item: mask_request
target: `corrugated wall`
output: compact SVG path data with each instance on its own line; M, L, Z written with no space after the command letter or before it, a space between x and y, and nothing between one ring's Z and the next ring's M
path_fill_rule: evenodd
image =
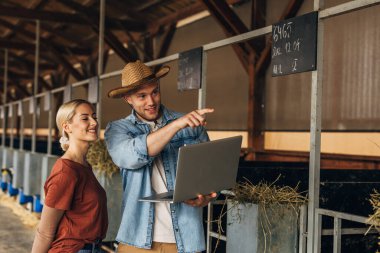
M332 18L325 19L325 29L323 83L323 103L322 124L323 130L364 131L380 130L380 28L380 5L364 9ZM297 74L281 77L271 77L268 72L266 91L266 130L308 130L310 123L310 99L311 77L310 73ZM308 0L305 8L309 7ZM329 2L330 7L335 5Z

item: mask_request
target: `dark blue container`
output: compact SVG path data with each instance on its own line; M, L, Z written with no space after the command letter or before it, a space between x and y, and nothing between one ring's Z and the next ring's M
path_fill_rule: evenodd
M8 186L8 195L11 196L17 196L19 192L20 191L16 188L13 188L12 183L9 183Z
M41 195L37 194L33 196L33 212L40 213L42 212L43 205L42 205L40 200L40 196Z
M1 181L1 186L0 186L3 192L7 192L6 191L8 187L8 186L7 182L5 182Z
M19 204L24 205L22 204L26 204L30 202L33 203L33 196L28 195L24 195L24 194L21 188L19 190Z

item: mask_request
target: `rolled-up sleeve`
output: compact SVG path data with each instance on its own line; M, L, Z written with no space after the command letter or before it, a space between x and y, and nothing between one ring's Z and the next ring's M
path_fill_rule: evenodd
M138 169L149 163L153 161L154 157L149 157L147 149L147 133L142 134L134 136L126 124L123 124L123 122L112 122L107 125L105 132L105 139L108 151L113 161L119 168L132 169Z

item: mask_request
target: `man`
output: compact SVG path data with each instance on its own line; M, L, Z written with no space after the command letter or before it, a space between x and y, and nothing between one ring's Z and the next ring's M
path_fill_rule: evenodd
M165 66L155 73L147 66L139 61L128 63L122 71L122 86L110 91L107 96L114 98L122 98L133 108L132 112L128 117L109 123L105 132L105 138L108 150L115 164L121 169L123 189L122 218L116 240L120 242L117 252L145 252L149 249L153 252L199 252L205 250L204 234L202 216L202 207L206 206L212 198L216 198L216 192L205 196L200 194L196 199L188 200L183 203L169 204L168 202L156 203L139 202L140 198L158 193L174 190L178 149L183 145L209 141L208 136L203 126L206 124L205 114L212 113L213 109L206 108L193 111L185 115L166 109L161 103L161 99L159 79L165 76L169 71L169 67Z

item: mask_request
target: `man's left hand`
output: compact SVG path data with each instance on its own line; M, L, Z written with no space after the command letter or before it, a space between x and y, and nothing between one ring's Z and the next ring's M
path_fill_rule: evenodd
M188 205L195 207L203 207L207 205L212 200L217 197L217 193L214 192L208 195L198 195L197 198L188 200L183 203L186 203Z

